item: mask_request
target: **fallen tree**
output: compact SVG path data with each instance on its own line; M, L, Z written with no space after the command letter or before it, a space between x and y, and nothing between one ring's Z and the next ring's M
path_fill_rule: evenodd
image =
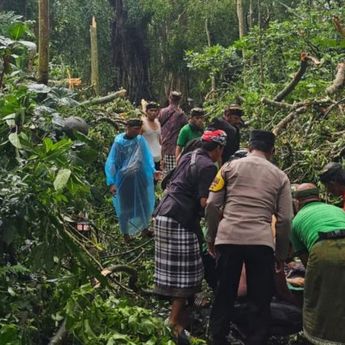
M116 92L103 97L97 97L80 103L81 106L86 106L104 104L110 102L117 98L122 98L126 96L127 95L127 91L124 89L117 91Z

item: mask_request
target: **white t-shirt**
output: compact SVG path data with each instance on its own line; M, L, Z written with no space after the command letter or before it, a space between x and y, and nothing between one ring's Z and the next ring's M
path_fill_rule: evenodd
M146 140L147 141L154 159L154 162L159 162L161 159L161 148L160 141L161 131L161 127L159 122L158 119L155 119L154 122L156 129L152 129L149 124L149 120L145 117L143 119L142 117L143 123L143 136Z

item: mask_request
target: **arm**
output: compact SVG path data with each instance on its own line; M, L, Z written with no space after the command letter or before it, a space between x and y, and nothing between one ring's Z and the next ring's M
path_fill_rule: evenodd
M115 177L116 173L116 168L115 161L116 157L117 145L115 141L114 142L108 155L105 165L106 182L107 186L115 186L115 181L116 181ZM110 188L113 190L114 192L114 188Z
M139 140L139 144L141 148L143 157L143 161L145 162L152 172L152 176L154 174L156 170L155 169L154 160L150 149L146 140L143 136L140 136Z
M175 156L177 160L178 158L181 153L183 148L187 143L188 140L187 135L187 129L184 127L183 126L179 133L177 141L177 147L176 145Z
M179 159L182 151L183 149L184 148L178 145L176 147L175 153L176 161L177 163Z
M286 177L281 188L277 201L277 211L275 215L277 219L276 226L276 257L278 261L286 259L288 252L289 240L289 236L291 228L291 221L293 216L292 203L291 190L289 181L287 177Z
M307 251L302 251L304 252L300 252L298 255L298 256L301 260L305 268L307 268L308 260L309 256Z
M206 221L208 230L206 236L206 241L213 244L215 240L220 219L222 215L221 209L224 205L225 193L226 195L225 181L223 176L222 169L218 171L218 172L210 188L210 193L208 198L207 203L205 214Z
M307 266L308 258L308 251L306 247L302 241L299 235L301 232L300 224L299 221L299 217L298 212L292 223L292 230L290 235L290 239L293 249L294 256L298 256L301 260L306 269Z

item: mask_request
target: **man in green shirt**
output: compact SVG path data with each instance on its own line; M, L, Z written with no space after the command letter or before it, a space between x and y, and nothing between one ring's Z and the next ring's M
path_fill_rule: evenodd
M202 108L193 108L190 113L190 118L189 123L182 127L179 133L176 150L176 160L179 157L183 149L187 144L187 143L196 138L200 138L203 133L203 124L204 120L203 118L205 113Z
M291 241L295 252L301 259L306 268L303 314L304 335L314 344L328 344L337 345L344 344L345 336L345 327L339 327L345 324L345 301L344 297L345 285L345 212L340 208L326 204L320 201L318 188L313 184L305 183L298 186L294 195L298 205L298 211L292 223Z

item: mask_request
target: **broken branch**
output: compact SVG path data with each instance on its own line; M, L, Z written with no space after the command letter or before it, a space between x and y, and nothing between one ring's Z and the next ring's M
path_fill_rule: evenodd
M296 116L306 111L308 108L307 106L303 106L299 108L294 110L291 112L276 125L272 131L277 137L285 128L286 128L288 124L294 120Z
M345 102L345 98L344 98L340 100L335 103L334 103L331 105L329 107L325 113L324 112L323 118L326 118L331 111L337 106L340 105L340 104Z
M280 102L281 101L294 90L294 89L305 73L307 69L308 65L308 61L312 61L315 65L319 65L320 61L316 58L309 55L308 53L302 52L300 61L301 60L299 69L295 75L290 83L274 98L274 101Z
M336 76L331 86L330 86L326 89L326 93L329 95L331 95L335 93L344 86L345 80L345 63L343 62L341 63L339 63L337 67L337 71Z

